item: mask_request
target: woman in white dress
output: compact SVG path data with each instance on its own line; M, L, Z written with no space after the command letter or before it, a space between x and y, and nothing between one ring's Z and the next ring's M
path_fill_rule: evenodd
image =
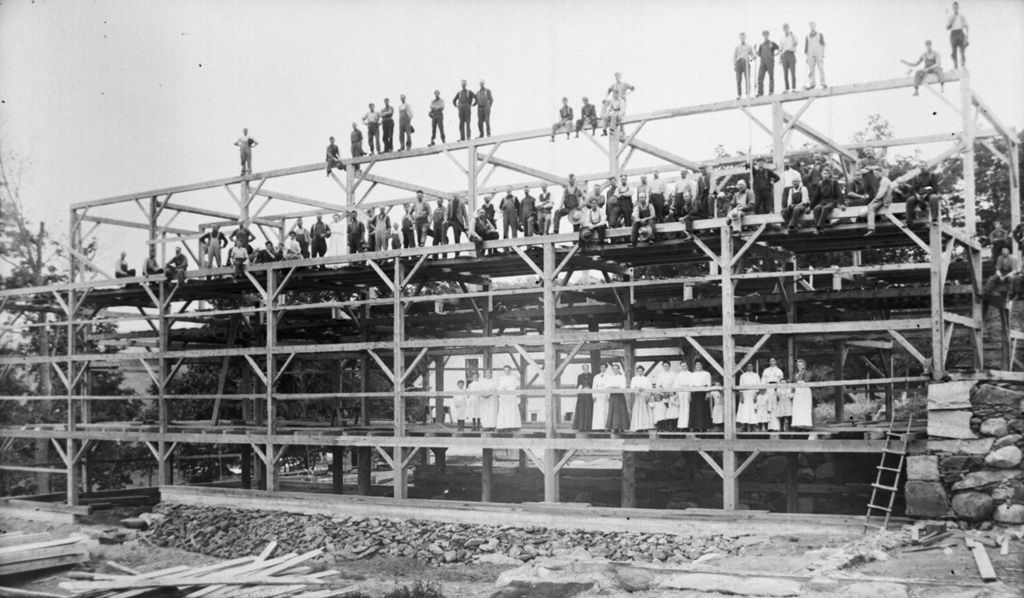
M637 391L633 396L633 406L631 414L629 430L634 431L645 431L654 428L650 403L652 399L652 379L645 375L643 366L638 366L635 374L630 382L630 388Z
M805 386L797 386L794 390L792 408L792 417L791 426L794 428L800 428L809 429L813 427L813 399L811 389ZM809 382L813 381L813 374L807 369L807 365L805 361L801 359L796 362L797 370L794 376L794 383Z
M346 223L341 214L336 213L332 217L332 223L330 227L332 235L329 238L329 255L341 255L346 253L347 249Z
M468 397L463 394L457 394L453 397L452 412L452 417L456 422L458 427L458 431L464 431L465 427L465 422L468 417ZM465 390L465 383L462 379L457 382L457 390L461 392Z
M652 409L652 420L657 430L662 431L670 431L674 423L668 417L667 413L668 409L668 403L673 393L660 390L673 387L674 374L671 369L671 364L667 361L663 361L658 368L652 378L652 385L655 391L651 405Z
M691 394L689 390L677 390L675 394L675 402L673 406L670 406L669 413L670 417L674 415L677 421L676 426L678 430L686 430L689 426L689 417L690 411L689 407ZM673 386L677 388L693 386L692 374L686 361L680 361L679 370L675 375L673 381Z
M481 427L485 430L492 430L496 428L498 407L497 381L493 378L491 370L488 368L483 369L483 380L481 380L481 389L484 393L480 401L480 421Z
M498 380L497 387L502 392L498 397L498 404L496 428L500 430L516 430L522 427L518 396L519 384L518 378L512 374L511 366L505 366L502 377Z
M742 431L749 431L758 424L756 409L756 404L758 392L755 388L748 390L741 390L739 393L740 403L737 410L736 422L738 426L742 426ZM747 362L745 369L739 379L739 386L756 386L760 384L761 378L755 371L753 363Z
M607 423L609 393L603 391L608 387L608 365L601 362L599 374L595 375L592 383L593 393L593 409L592 430L605 430Z
M470 381L466 389L475 393L466 397L467 411L467 419L471 419L471 430L476 431L480 431L480 416L481 412L480 408L482 385L477 372L470 373Z

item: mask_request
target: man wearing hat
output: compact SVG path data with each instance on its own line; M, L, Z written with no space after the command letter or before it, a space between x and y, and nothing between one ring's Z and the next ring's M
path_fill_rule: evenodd
M600 209L596 200L592 197L588 202L587 208L583 210L581 224L576 227L579 232L579 243L582 249L595 242L601 245L605 244L605 238L608 222L604 210Z
M484 210L481 208L477 210L472 229L468 235L471 241L475 243L478 257L482 257L484 254L483 246L484 242L498 239L499 236L493 225L488 219Z
M630 241L631 247L636 247L642 228L650 229L645 239L648 244L653 244L655 237L655 217L656 213L653 206L649 201L647 195L639 195L639 200L632 214L632 227Z
M477 97L475 93L467 89L467 84L466 80L462 80L460 89L453 98L453 104L458 110L459 122L460 142L471 138L471 107L477 105Z
M502 199L499 206L503 219L502 234L502 238L517 238L520 225L519 221L520 207L519 199L514 195L512 187L508 185L506 194Z

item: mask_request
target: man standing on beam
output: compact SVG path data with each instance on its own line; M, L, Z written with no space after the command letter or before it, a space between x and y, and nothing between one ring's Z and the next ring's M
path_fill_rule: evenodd
M460 141L464 141L471 138L471 130L470 123L472 106L477 105L477 99L476 94L466 88L467 84L466 80L462 80L460 89L453 99L453 105L458 109Z

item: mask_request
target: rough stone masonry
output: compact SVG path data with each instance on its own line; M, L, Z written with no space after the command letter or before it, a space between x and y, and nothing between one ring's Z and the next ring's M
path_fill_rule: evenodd
M1021 466L1024 443L1024 384L981 384L970 381L957 381L930 385L928 395L928 440L912 446L907 462L907 478L905 494L908 515L921 518L956 518L971 525L991 526L993 521L1000 524L1017 525L1024 523L1024 471Z

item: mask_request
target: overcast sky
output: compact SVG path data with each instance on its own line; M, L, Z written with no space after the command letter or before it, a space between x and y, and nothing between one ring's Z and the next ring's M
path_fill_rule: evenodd
M406 93L416 111L414 145L427 143L426 107L435 87L448 102L464 77L474 89L484 77L495 96L492 121L495 134L551 125L564 94L578 112L581 95L599 98L617 70L637 88L628 105L631 114L733 98L731 57L740 30L756 41L764 28L780 39L782 23L788 22L802 41L812 19L826 38L826 74L831 85L901 77L908 71L898 60L920 56L925 38L934 40L946 67L951 66L945 20L950 1L754 1L402 0L364 1L93 1L3 0L0 6L0 124L3 146L27 162L21 188L30 216L64 232L70 203L238 174L237 152L232 145L244 125L261 144L255 151L255 170L292 166L321 160L328 135L336 135L346 156L349 126L365 112L367 102ZM961 1L971 32L968 60L974 87L1009 127L1024 125L1024 0ZM845 142L873 111L887 116L898 137L956 129L956 114L929 93L912 99L908 91L818 102L806 114L809 123ZM641 136L693 159L707 159L719 143L729 151L766 148L770 140L740 114L666 126L650 125ZM514 148L506 155L555 172L600 170L608 161L583 139ZM444 158L436 161L378 166L375 172L451 189L464 185L464 176ZM340 190L320 174L292 188L275 183L273 188L340 202ZM229 211L231 199L215 189L208 204ZM447 111L448 138L457 140L457 119L451 107ZM808 72L801 57L796 72L802 85ZM109 251L118 241L109 235L100 242ZM777 67L776 91L782 89L781 68ZM957 103L956 86L946 96Z

